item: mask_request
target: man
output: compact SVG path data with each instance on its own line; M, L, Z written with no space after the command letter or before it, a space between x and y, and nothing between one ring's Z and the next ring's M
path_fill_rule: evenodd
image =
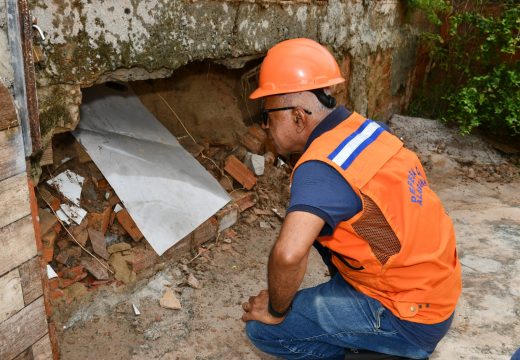
M290 204L279 236L271 251L268 266L268 289L249 299L243 306L247 335L257 348L275 356L288 359L343 359L348 349L358 349L416 359L427 358L448 330L461 289L460 265L457 259L453 227L438 198L429 187L422 167L416 155L404 147L401 141L382 126L342 107L335 107L335 100L328 92L328 87L344 81L334 58L323 46L309 39L292 39L280 43L270 49L261 66L259 86L250 97L264 99L264 124L280 154L303 153L293 172ZM305 273L310 249L314 243L330 270L331 280L314 288L298 291Z

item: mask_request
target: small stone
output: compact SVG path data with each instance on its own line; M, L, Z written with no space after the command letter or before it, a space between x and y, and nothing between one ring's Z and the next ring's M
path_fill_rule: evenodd
M126 251L124 250L129 250L132 248L130 244L123 242L109 246L108 249L107 248L109 254L113 254L119 252Z
M259 222L260 228L265 229L271 229L271 225L267 222L263 221L261 221Z
M231 244L232 242L232 240L228 238L226 238L222 241L227 244Z
M169 290L166 290L163 296L160 300L160 306L164 308L177 310L182 308L179 300L175 295L172 290L168 289Z
M190 287L197 289L201 289L202 287L201 283L200 282L194 275L190 273L188 276L187 282Z

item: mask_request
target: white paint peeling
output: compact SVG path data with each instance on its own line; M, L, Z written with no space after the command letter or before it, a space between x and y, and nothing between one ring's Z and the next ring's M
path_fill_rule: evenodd
M296 17L301 24L304 25L306 24L307 20L307 7L305 4L297 9L296 16Z

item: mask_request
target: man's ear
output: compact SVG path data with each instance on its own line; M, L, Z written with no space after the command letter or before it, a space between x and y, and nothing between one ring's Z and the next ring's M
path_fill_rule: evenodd
M293 120L296 126L296 129L297 133L301 133L306 128L307 124L307 118L305 112L300 108L295 108L293 111Z

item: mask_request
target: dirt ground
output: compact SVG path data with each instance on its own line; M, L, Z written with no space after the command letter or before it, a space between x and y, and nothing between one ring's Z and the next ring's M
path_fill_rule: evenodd
M241 320L241 303L251 295L266 287L266 267L268 252L276 238L282 222L275 216L255 215L252 209L243 213L238 224L234 226L237 237L221 240L206 253L189 263L187 258L180 262L163 264L153 277L141 279L131 285L105 287L75 303L58 308L54 316L57 322L62 359L269 359L252 348L246 339ZM405 144L419 153L429 176L430 184L441 198L454 222L458 239L458 250L463 266L463 294L459 302L452 328L430 359L508 359L520 344L520 190L518 160L501 154L476 137L460 137L440 124L429 120L394 117L390 123L394 131L405 140ZM288 176L280 169L269 168L267 174L260 180L258 209L274 205L282 207L287 200ZM318 255L313 251L303 287L309 287L324 281L328 278ZM174 289L182 304L181 310L170 310L159 307L159 299L167 288ZM189 270L202 282L202 289L194 289L183 284ZM134 315L132 303L139 308L141 315ZM260 221L269 223L270 229L260 228Z

